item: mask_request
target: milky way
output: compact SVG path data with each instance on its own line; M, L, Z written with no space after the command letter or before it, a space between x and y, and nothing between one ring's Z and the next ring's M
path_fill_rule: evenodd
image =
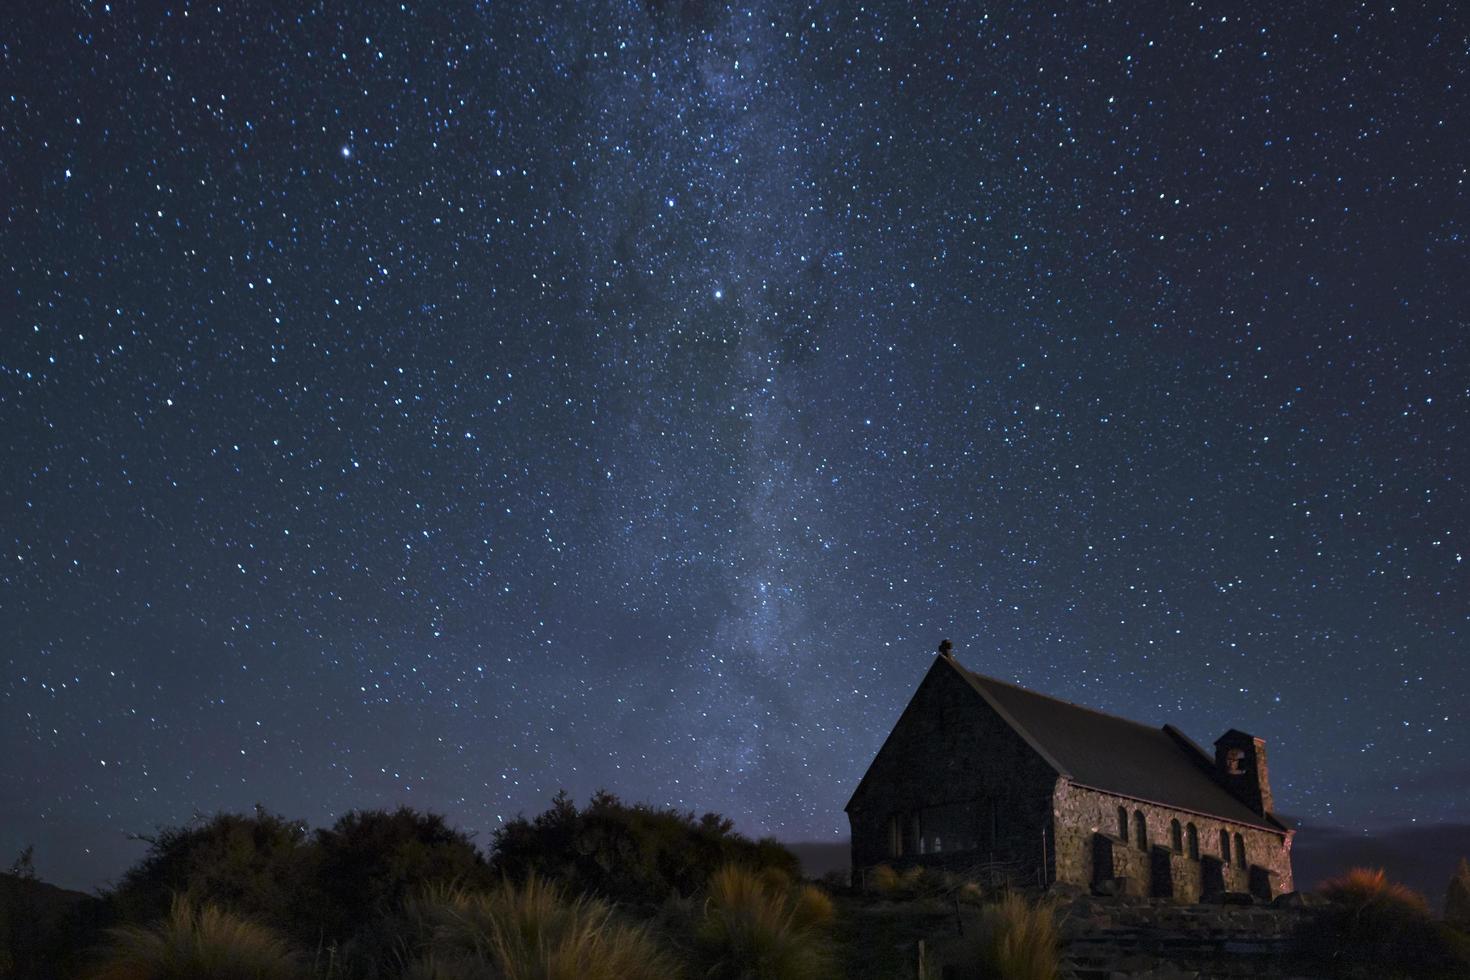
M72 885L100 884L140 853L124 835L254 803L320 824L349 808L410 803L482 834L564 788L731 815L743 831L841 840L846 799L945 635L970 668L1157 725L1171 720L1205 743L1232 725L1267 738L1278 805L1309 825L1355 828L1468 819L1470 737L1461 708L1470 687L1470 323L1467 318L1470 29L1456 10L1363 5L744 5L350 5L291 17L242 4L37 4L0 26L5 318L0 330L0 857L34 841L41 876Z

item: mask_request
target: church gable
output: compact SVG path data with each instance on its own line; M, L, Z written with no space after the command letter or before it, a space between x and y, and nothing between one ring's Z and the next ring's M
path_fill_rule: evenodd
M1027 851L1033 851L1049 812L1049 799L1058 773L941 657L925 677L846 806L853 827L854 859L858 866L920 855L1009 853L1018 838L1028 842Z

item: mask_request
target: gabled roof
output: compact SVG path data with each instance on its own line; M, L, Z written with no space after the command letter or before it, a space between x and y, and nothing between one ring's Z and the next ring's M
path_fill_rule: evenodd
M1254 812L1213 778L1214 760L1174 726L1153 727L1044 695L968 670L951 658L938 658L947 661L974 690L1060 774L1080 786L1280 832L1284 828L1277 822Z

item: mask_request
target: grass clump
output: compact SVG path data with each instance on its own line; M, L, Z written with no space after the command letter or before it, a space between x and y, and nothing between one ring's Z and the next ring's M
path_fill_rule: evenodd
M418 980L595 980L666 980L679 974L677 966L646 928L618 921L610 904L587 895L570 900L553 884L532 875L520 886L506 881L488 891L474 892L457 888L439 888L411 906L426 936L422 956L411 965L407 975Z
M1327 901L1311 922L1305 923L1296 936L1298 953L1317 969L1341 978L1397 978L1464 977L1470 964L1445 927L1433 921L1426 899L1411 889L1389 880L1382 869L1356 868L1339 877L1321 883L1317 892Z
M88 975L93 980L296 980L305 976L300 960L284 939L271 929L209 904L198 906L185 897L176 897L167 916L151 927L127 926L109 930L110 942L102 951L95 967Z
M1059 931L1053 906L1045 901L1033 903L1018 894L1008 892L995 902L983 907L977 933L958 947L957 961L953 965L953 975L964 978L1003 978L1007 980L1057 980L1060 976L1061 949Z
M923 867L917 865L898 871L886 864L880 864L871 869L869 876L870 887L879 894L888 898L899 899L916 897L927 891L935 891L939 882L932 873L927 873Z
M796 891L776 886L766 877L736 865L726 865L711 877L703 914L694 928L695 956L702 974L712 980L799 980L832 976L833 963L827 928L834 914L830 898L810 885Z

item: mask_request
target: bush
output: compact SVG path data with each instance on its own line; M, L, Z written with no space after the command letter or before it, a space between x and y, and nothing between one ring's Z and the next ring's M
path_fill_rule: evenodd
M151 927L128 926L110 930L111 943L102 951L96 968L88 975L94 980L295 980L306 977L301 964L284 939L272 930L211 905L196 907L188 898L176 898L166 918Z
M557 881L572 892L589 892L610 900L657 905L672 893L689 896L703 889L716 869L733 862L756 870L770 869L794 879L799 873L799 859L773 839L753 841L733 831L732 821L709 812L702 817L641 805L626 805L611 794L599 790L580 811L565 793L559 793L548 810L530 820L520 816L496 832L492 848L492 871L513 881L525 881L531 874Z
M401 923L397 921L403 899L417 888L436 883L485 887L493 881L485 861L467 835L448 826L442 816L410 810L350 812L329 828L310 833L302 822L290 821L257 808L253 815L221 814L197 824L163 830L150 840L149 852L126 875L109 899L122 921L144 925L168 913L173 894L249 917L290 936L301 948L338 951L371 973L402 953Z
M1313 921L1305 924L1296 936L1298 952L1319 969L1325 969L1340 977L1409 977L1462 976L1465 966L1444 932L1433 921L1424 897L1388 879L1384 871L1359 868L1320 884L1318 892L1327 901Z
M308 832L303 822L286 819L257 807L252 815L223 813L182 827L166 828L145 839L150 847L142 859L127 872L110 897L116 915L125 922L148 923L170 914L174 895L184 895L248 915L282 929L292 929L316 907L311 892L312 871Z
M426 887L461 885L470 889L488 887L495 879L469 835L449 826L442 816L401 807L395 811L356 811L347 813L329 829L317 830L315 841L320 892L326 902L321 919L325 936L342 938L373 928L373 923L396 912L411 894Z
M425 955L410 966L406 976L422 980L469 980L475 978L513 980L666 980L678 974L676 965L645 928L616 921L611 906L587 895L568 901L557 887L532 875L520 886L505 882L486 892L472 892L461 888L435 889L410 906L426 932Z
M997 902L984 906L976 934L960 945L954 975L961 977L997 977L1006 980L1056 980L1060 975L1060 939L1054 908L1047 902L1031 903L1017 893L1006 893Z
M760 875L737 865L726 865L711 877L704 913L695 926L695 955L703 977L748 980L800 980L830 976L833 972L832 955L825 928L832 918L831 900L816 889L807 887L794 897L788 890L774 887Z

